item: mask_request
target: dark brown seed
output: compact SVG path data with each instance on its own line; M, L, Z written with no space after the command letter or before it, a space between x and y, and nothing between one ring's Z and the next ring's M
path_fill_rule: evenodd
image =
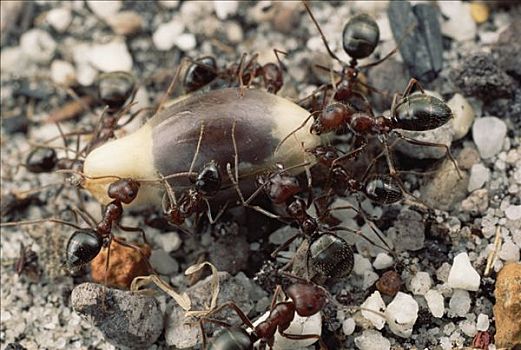
M376 285L377 289L382 293L391 296L395 296L400 289L402 282L399 274L395 271L391 270L384 273L377 282Z

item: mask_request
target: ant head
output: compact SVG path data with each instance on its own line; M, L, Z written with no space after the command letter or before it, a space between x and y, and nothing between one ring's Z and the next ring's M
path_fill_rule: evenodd
M81 229L74 232L73 235L69 238L66 249L67 258L66 259L67 266L70 268L76 268L85 265L94 259L100 251L103 245L102 239L98 236L94 230L90 229Z
M216 163L212 161L204 166L197 176L195 182L195 189L199 192L206 196L212 196L216 194L220 190L221 184L221 177Z
M318 135L322 133L328 132L336 130L340 128L346 124L350 123L351 118L355 111L351 109L346 105L339 102L338 102L327 105L321 113L318 118L315 119L311 127L311 132Z
M42 173L51 172L57 164L58 160L56 152L53 148L39 147L30 152L26 160L25 166L30 172L35 173Z
M354 265L354 258L352 249L345 240L331 233L326 232L316 236L312 241L309 247L308 256L308 260L317 272L318 272L324 276L332 278L340 278L349 275Z
M131 74L121 71L116 71L103 74L98 78L98 88L100 99L109 107L109 111L114 111L120 109L134 92L135 88L135 79Z
M209 56L198 59L190 65L186 71L183 84L186 92L189 93L195 91L213 81L217 76L217 65L215 59L212 57Z
M286 209L287 214L292 218L299 219L307 216L306 209L306 204L304 200L300 199L297 198L288 205Z
M390 204L395 203L403 199L403 194L401 189L397 181L393 178L389 176L379 175L373 175L368 178L365 183L365 187L364 191L366 196L371 200L383 204Z
M314 284L296 283L287 288L286 293L294 302L296 311L299 316L306 317L312 316L322 310L327 300L326 292L322 288Z
M352 59L360 59L368 57L374 50L378 44L380 35L378 26L374 19L367 14L360 14L351 18L346 24L344 28L342 37L344 50Z
M127 204L131 203L137 196L140 185L138 182L130 178L125 178L116 181L110 184L108 188L108 196L111 198L121 202Z

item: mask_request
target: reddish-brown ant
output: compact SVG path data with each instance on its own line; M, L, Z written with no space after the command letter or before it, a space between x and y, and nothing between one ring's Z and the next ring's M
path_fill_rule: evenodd
M279 286L276 290L268 317L264 320L255 326L236 304L230 302L222 305L209 313L200 321L203 339L203 348L215 350L236 349L245 350L253 348L253 344L259 340L261 341L261 347L267 345L271 348L273 347L276 333L280 333L283 337L294 340L315 339L319 339L322 350L326 348L318 334L289 334L285 332L290 326L296 314L302 317L310 317L320 312L325 306L327 299L327 293L322 287L308 283L296 283L286 289L286 293L289 297L288 301L276 302L277 297L281 290ZM253 333L249 334L243 329L229 326L218 335L211 340L207 348L206 337L203 326L204 322L213 322L218 324L225 325L225 323L208 318L226 308L230 308L235 311L245 325L251 329Z

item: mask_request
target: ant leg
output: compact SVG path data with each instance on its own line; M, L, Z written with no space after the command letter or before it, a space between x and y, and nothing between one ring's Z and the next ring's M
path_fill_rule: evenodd
M279 56L279 53L285 55L283 56L287 56L288 54L287 52L274 48L274 50L273 50L275 55L280 69L283 71L285 70L285 67L282 61Z
M141 234L143 242L144 243L148 245L148 241L145 234L144 230L139 227L132 227L124 226L118 223L117 226L119 228L124 231L131 232L138 232Z
M317 339L318 342L319 340L320 345L320 349L327 349L327 347L323 342L320 336L315 334L290 334L283 332L279 333L284 337L289 339L296 340L313 339Z
M217 325L229 328L231 327L231 324L230 324L226 322L214 319L203 317L198 321L198 323L200 328L202 340L202 349L205 350L207 349L207 339L204 327L204 323L210 323L217 324Z
M189 173L192 173L193 169L199 153L202 140L204 132L205 125L204 122L202 122L200 128L200 132L199 136L198 141L194 155L190 166Z
M219 219L223 214L228 206L229 202L227 201L224 206L220 208L215 218L213 218L211 212L211 208L209 202L207 198L203 198L203 199L206 203L207 207L207 216L211 225L214 225Z
M282 287L279 285L277 285L273 296L272 299L270 309L270 313L274 309L277 303L277 299L280 295L281 296L282 291Z
M301 233L297 233L288 239L273 251L270 256L273 258L276 258L277 254L281 251L288 247L295 239L302 235Z
M352 91L350 96L354 96L355 95L359 97L363 101L365 109L362 111L367 113L371 116L374 117L374 113L373 111L370 103L366 96L356 91Z
M394 135L395 134L402 139L407 142L415 145L433 147L444 148L446 152L446 155L454 165L460 179L462 179L461 171L460 171L459 167L448 146L444 144L421 141L404 135L396 131L394 131Z
M163 96L161 98L155 114L161 111L164 107L165 102L174 90L175 87L179 79L180 74L184 65L190 61L186 58L183 58L178 66L176 70L173 78L167 90Z
M411 78L405 90L404 91L403 96L407 96L410 95L414 87L416 87L420 90L422 94L425 94L425 92L419 81L418 82L415 78Z
M332 168L340 162L346 159L351 159L357 156L360 152L364 150L367 145L368 145L367 140L364 140L361 146L356 149L337 158L332 162L331 168Z
M219 306L213 310L209 311L206 317L216 314L222 310L226 308L229 308L233 310L238 316L244 324L253 330L255 329L255 328L251 321L237 305L233 302L228 302Z

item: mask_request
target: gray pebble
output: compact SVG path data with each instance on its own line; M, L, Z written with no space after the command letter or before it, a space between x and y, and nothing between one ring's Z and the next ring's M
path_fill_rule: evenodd
M75 311L88 318L105 336L110 343L122 348L139 349L147 348L157 340L163 329L163 316L158 302L154 297L122 290L112 289L95 283L84 283L74 288L71 297L71 302Z
M403 209L400 213L394 226L390 228L387 234L393 240L396 251L399 252L408 250L415 251L423 248L425 237L425 226L422 215L415 211L408 209Z

